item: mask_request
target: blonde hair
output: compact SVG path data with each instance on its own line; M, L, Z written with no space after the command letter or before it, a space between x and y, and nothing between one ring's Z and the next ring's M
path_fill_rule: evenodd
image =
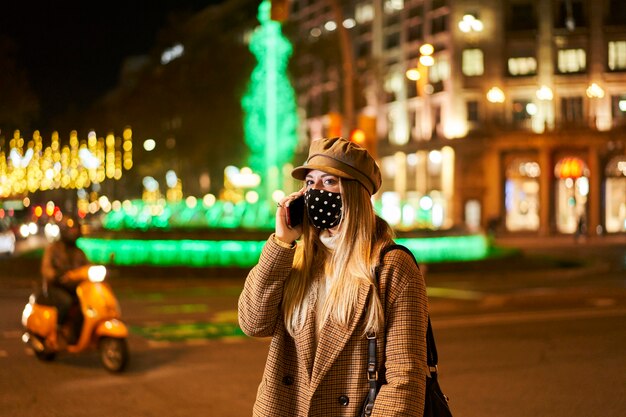
M309 308L309 294L314 283L313 271L322 268L325 274L334 278L330 287L324 304L320 306L322 322L317 323L318 331L324 322L329 319L341 326L347 328L354 317L360 286L367 285L373 288L367 309L365 332L377 332L382 328L384 313L378 294L376 279L376 270L379 260L380 250L392 242L393 232L387 223L375 214L369 194L365 188L356 181L340 180L343 208L336 249L330 252L321 242L319 238L320 231L309 225L307 216L304 216L303 235L296 251L292 272L286 283L283 298L283 311L286 329L293 336L303 328Z

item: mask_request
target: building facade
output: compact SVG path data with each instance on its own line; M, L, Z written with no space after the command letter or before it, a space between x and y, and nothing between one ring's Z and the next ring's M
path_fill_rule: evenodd
M384 217L399 230L430 229L494 230L499 233L537 235L626 233L626 2L620 0L385 0L345 1L293 0L285 26L294 43L294 82L304 123L303 135L310 139L337 134L349 135L356 126L365 132L366 144L376 155L383 171L383 187L374 200Z

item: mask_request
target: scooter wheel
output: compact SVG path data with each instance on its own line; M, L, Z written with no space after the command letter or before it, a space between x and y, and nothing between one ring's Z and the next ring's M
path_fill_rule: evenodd
M128 362L129 356L128 348L126 339L107 337L103 337L99 343L99 347L102 364L109 372L120 372L124 370Z
M36 356L39 360L46 361L51 361L55 359L56 357L56 352L47 350L40 351L34 350L34 352Z
M28 337L28 343L37 358L42 361L53 361L56 357L56 351L51 350L47 348L44 341L38 336L30 334Z

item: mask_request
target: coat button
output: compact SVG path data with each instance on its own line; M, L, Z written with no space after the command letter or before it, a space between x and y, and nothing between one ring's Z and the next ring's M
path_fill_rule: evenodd
M293 384L294 383L294 379L292 376L288 375L286 376L284 376L282 380L283 384L289 386Z
M349 397L344 395L338 397L338 401L341 405L346 406L349 404Z

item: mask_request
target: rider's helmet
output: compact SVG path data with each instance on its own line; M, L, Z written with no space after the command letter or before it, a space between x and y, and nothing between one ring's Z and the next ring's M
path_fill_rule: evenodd
M79 219L71 215L65 215L59 224L59 229L60 237L63 242L67 244L75 244L77 239L82 236L81 228L80 226Z

